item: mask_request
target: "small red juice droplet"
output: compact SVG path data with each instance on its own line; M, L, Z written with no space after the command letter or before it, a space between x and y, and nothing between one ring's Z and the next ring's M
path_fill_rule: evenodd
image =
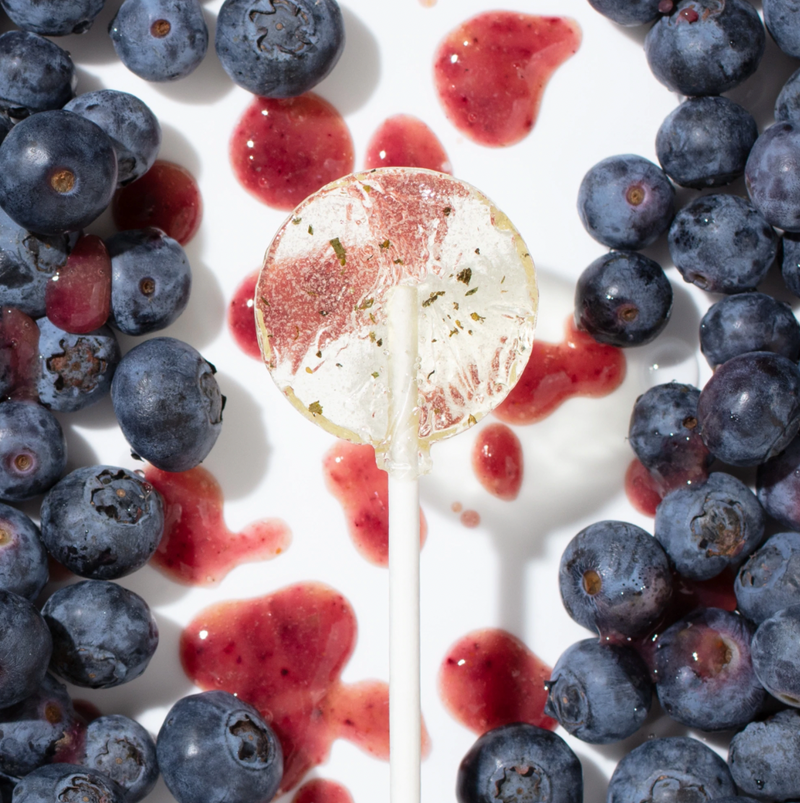
M440 696L447 709L459 722L479 735L508 723L524 722L552 730L557 723L543 713L547 697L543 683L551 677L551 669L532 653L521 641L505 631L497 629L484 629L467 634L451 647L440 666L439 679Z
M256 285L260 271L255 271L247 276L238 287L228 309L228 324L231 334L239 348L247 355L261 360L261 353L258 343L254 315L254 299Z
M291 210L309 195L332 181L352 172L354 161L352 138L344 120L333 106L312 92L295 98L275 99L256 97L248 106L234 130L230 144L230 157L235 175L243 187L268 206L282 210Z
M350 536L359 553L367 560L375 565L388 566L389 521L388 516L388 474L377 467L373 446L340 440L327 452L323 461L323 471L327 487L343 507ZM425 516L420 509L420 547L424 544L427 532Z
M654 517L658 506L663 498L658 488L658 484L647 469L638 459L634 458L626 469L624 484L626 496L635 510L644 515Z
M536 16L506 11L484 13L470 19L448 34L437 50L434 62L434 76L437 93L447 116L456 128L478 144L489 146L511 145L527 135L535 123L545 86L554 70L577 51L581 41L581 32L576 22L568 18Z
M37 384L39 373L39 328L33 319L18 309L11 307L1 307L0 312L0 376L4 378L3 399L19 400L38 400Z
M185 168L172 162L157 160L146 174L117 191L112 202L112 213L114 221L120 230L142 229L155 226L183 245L189 242L198 230L201 222L203 205L199 188L193 175Z
M460 520L461 524L466 527L471 529L479 526L481 521L479 512L472 510L466 510L461 513Z
M79 334L91 332L106 323L110 312L111 286L111 259L101 238L95 235L84 235L77 241L66 262L46 285L45 299L47 316L54 325L70 333Z
M149 465L145 468L145 479L161 493L165 507L165 528L161 542L150 562L179 582L194 585L207 585L217 583L232 569L241 563L272 559L287 549L291 541L291 534L287 525L279 519L267 519L253 522L237 533L228 530L223 517L224 498L219 484L209 471L199 466L186 472L175 473L163 471Z
M598 343L588 334L577 330L571 319L567 321L565 341L555 344L539 341L534 342L529 360L517 384L493 413L503 421L510 424L532 424L546 417L571 396L603 397L619 387L625 377L626 362L623 350L616 347Z
M345 787L331 780L315 778L302 785L294 795L292 803L353 803L353 798Z
M438 138L424 122L411 115L399 114L385 120L373 135L367 147L365 162L366 169L394 166L424 168L452 174L452 168L446 153Z
M510 501L518 497L523 477L523 455L520 441L510 428L504 424L494 423L481 430L473 446L472 459L473 471L483 487L490 493L503 500Z

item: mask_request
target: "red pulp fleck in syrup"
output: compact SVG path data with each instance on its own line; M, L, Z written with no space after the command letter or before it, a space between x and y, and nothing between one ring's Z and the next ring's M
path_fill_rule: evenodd
M448 34L437 50L434 63L435 87L446 114L456 128L478 144L489 146L511 145L527 135L535 123L544 89L552 73L579 48L582 34L576 22L567 18L535 16L505 11L484 13L472 18Z
M261 353L258 343L254 315L254 303L255 289L259 274L258 270L246 276L238 287L228 309L228 324L231 334L239 348L247 355L261 360Z
M353 798L345 787L333 781L319 778L315 778L303 784L294 795L292 803L353 803Z
M39 373L39 328L33 319L21 311L13 307L0 307L0 368L10 379L9 385L5 390L3 398L20 401L27 400L38 400L37 384Z
M569 398L573 396L602 397L614 391L625 380L626 364L623 350L616 347L598 343L588 334L577 330L570 318L566 326L565 341L557 344L538 341L534 342L530 358L517 385L493 413L508 424L530 424L543 419Z
M658 485L650 473L638 459L634 458L626 469L624 484L626 496L635 510L644 515L654 517L658 506L662 499L662 495L658 489Z
M520 441L510 428L504 424L494 423L484 428L479 434L473 447L472 458L473 471L483 487L490 493L503 500L510 501L518 497L523 477L523 455Z
M519 640L507 632L499 629L484 629L467 634L451 647L441 665L439 675L440 696L449 712L462 724L478 734L509 723L524 722L552 730L558 724L543 713L547 697L544 684L550 677L552 671Z
M432 130L422 121L411 115L399 114L385 120L373 135L368 145L365 160L365 169L385 167L407 167L424 168L452 174L452 168L444 148Z
M388 514L388 474L376 466L374 448L367 444L356 444L340 439L326 454L323 461L323 471L327 487L343 507L351 539L362 557L375 565L388 566L389 519ZM420 510L420 547L424 544L427 532L425 516Z
M111 259L101 238L95 235L85 235L78 240L64 265L47 284L45 298L47 316L54 325L68 332L78 334L91 332L106 323L110 312L111 284Z
M267 519L253 522L237 533L228 530L223 517L224 501L221 488L212 473L201 467L178 473L166 472L149 465L145 469L145 479L163 495L165 508L165 530L160 544L150 562L179 582L195 585L208 585L218 582L232 569L242 563L271 559L284 552L291 542L291 533L286 524L279 519Z
M332 105L311 92L296 98L276 99L256 97L244 112L234 131L230 145L230 156L235 175L243 187L269 207L290 211L309 195L332 181L352 172L354 160L352 139L344 119Z
M465 510L460 517L460 521L462 525L468 528L475 528L480 525L480 515L477 511L471 510Z
M202 217L202 200L196 180L186 168L172 162L157 160L145 175L116 192L112 205L113 220L120 230L140 229L153 226L160 229L183 245L189 242L199 229Z

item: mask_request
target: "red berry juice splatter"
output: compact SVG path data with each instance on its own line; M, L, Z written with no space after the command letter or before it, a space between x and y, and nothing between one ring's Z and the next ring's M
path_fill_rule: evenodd
M259 274L258 270L250 274L240 283L228 308L228 326L232 336L239 348L247 355L260 360L261 354L258 343L254 315L254 298L256 285Z
M551 669L532 653L521 641L505 631L497 629L484 629L467 634L451 647L441 665L439 675L439 691L446 708L459 722L479 734L508 723L525 722L545 728L553 729L557 723L543 713L547 695L543 684L551 677Z
M202 200L196 180L186 168L172 162L157 160L147 173L132 183L117 191L112 202L112 213L114 221L120 230L140 229L153 226L160 229L183 245L189 242L198 230L202 219Z
M424 168L452 174L452 167L442 144L430 128L421 120L411 115L399 114L386 119L373 135L368 145L365 160L366 169L394 166Z
M179 582L195 585L208 585L218 582L232 569L241 563L272 559L286 550L291 541L291 534L287 525L279 519L266 519L253 522L237 533L228 530L223 517L224 498L218 482L210 472L201 467L178 473L166 472L148 464L144 478L162 494L165 505L165 524L164 535L151 563Z
M470 19L448 34L437 50L434 62L435 87L446 114L455 127L479 145L500 146L513 144L527 135L535 123L544 89L553 71L578 50L582 34L576 22L567 18L535 16L506 11L484 13Z
M0 307L0 376L5 377L8 384L4 389L2 400L38 400L37 384L39 373L39 328L32 318L14 307Z
M493 413L503 421L510 424L530 424L545 418L571 396L601 397L609 394L621 384L625 377L626 363L623 350L613 346L597 343L589 334L577 330L570 318L566 326L565 341L555 344L539 341L534 342L531 355L519 381L508 396Z
M376 466L374 449L371 445L356 444L340 439L326 454L322 465L327 487L343 507L350 536L359 553L368 561L379 566L388 566L389 521L388 516L388 474ZM420 510L420 547L424 544L427 532L425 516Z
M352 172L354 163L353 142L345 121L332 105L311 92L299 97L286 99L254 98L243 114L234 131L230 145L230 157L235 175L243 187L268 206L282 210L291 210L309 195L332 181Z
M644 515L654 517L658 506L663 498L657 483L650 473L638 459L634 458L626 469L624 484L626 496L635 510Z
M47 316L54 325L70 333L81 334L90 332L106 323L110 312L111 288L111 259L101 238L95 235L84 235L77 241L65 264L46 285L45 299Z
M353 799L349 791L343 786L333 781L319 778L314 778L301 786L292 798L292 803L353 803Z
M510 428L504 424L494 423L481 430L474 444L472 454L472 463L473 471L483 487L490 493L503 500L508 501L515 500L519 493L523 477L523 455L520 441Z

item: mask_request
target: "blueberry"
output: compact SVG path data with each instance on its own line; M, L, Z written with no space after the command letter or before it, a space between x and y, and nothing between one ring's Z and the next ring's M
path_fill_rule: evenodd
M761 683L769 693L784 703L794 707L800 707L800 676L797 671L797 667L800 662L800 605L794 605L779 611L759 624L751 644L752 661L756 673Z
M670 15L661 17L649 31L645 40L645 51L648 63L656 78L671 90L688 96L717 95L735 87L755 72L764 53L766 37L763 25L755 9L745 0L680 0Z
M255 708L228 692L209 691L183 698L176 703L168 713L157 738L157 755L160 768L167 787L179 803L225 803L232 800L238 803L259 803L271 800L280 785L283 769L283 754L277 737Z
M109 205L116 185L117 173L116 155L110 139L100 127L76 114L65 110L56 110L36 114L16 124L0 148L0 204L9 216L22 227L43 234L57 234L80 229L95 220Z
M96 124L109 136L116 152L118 165L118 187L124 186L144 175L155 162L161 145L162 133L158 120L148 106L134 95L111 89L104 89L79 95L65 105L65 109L74 112Z
M2 0L2 6L9 18L22 30L48 36L61 36L71 34L79 34L88 31L97 16L103 8L105 0L41 0Z
M700 349L713 369L739 354L755 351L767 351L779 354L795 362L800 358L800 326L790 306L762 293L750 292L726 297L712 305L701 320L700 329Z
M49 573L47 556L41 537L39 527L25 514L8 505L0 503L0 589L10 591L31 601L35 600L48 580Z
M767 513L785 527L792 530L800 530L800 438L795 438L782 453L760 466L757 473L757 492L758 498Z
M187 76L197 68L205 56L208 45L208 31L200 4L195 0L124 0L116 15L109 25L109 34L117 54L128 69L145 80L159 82L176 80Z
M775 122L787 122L796 125L800 122L800 70L796 70L785 83L776 99L774 110Z
M481 735L463 758L457 774L456 795L458 803L495 803L500 800L510 803L579 803L583 800L583 783L581 763L563 739L554 733L526 723L515 723L493 729Z
M800 31L798 27L798 6L794 0L763 0L762 6L765 25L780 49L788 55L796 58L800 57Z
M632 637L645 635L661 618L672 596L672 579L668 559L659 542L637 525L619 521L600 521L582 530L570 542L562 555L559 572L559 584L562 600L569 615L580 624L607 637L621 636Z
M800 296L800 233L784 232L781 241L782 246L780 259L781 271L782 277L787 288L796 296Z
M174 322L184 310L188 302L191 288L191 269L184 250L178 242L157 228L119 232L106 242L112 265L111 312L113 326L126 334L140 335L160 330Z
M72 98L76 79L74 65L68 53L53 42L37 34L23 31L10 31L0 35L0 108L14 118L22 118L34 113L46 110L59 109Z
M57 483L44 498L41 510L42 538L49 552L61 563L80 576L106 580L122 577L142 567L154 553L163 535L164 523L164 507L162 497L150 484L126 469L101 465L77 468Z
M41 767L23 778L17 785L14 792L14 803L124 803L124 792L115 782L101 773L81 766L65 763L57 763Z
M778 236L757 209L745 199L737 196L717 194L696 198L678 212L669 230L668 241L673 262L685 280L707 291L721 293L736 293L754 289L764 279L778 252L779 241Z
M785 357L767 352L749 352L730 359L719 367L703 388L698 405L698 419L702 438L711 452L718 458L731 465L738 466L758 465L775 456L788 446L800 428L800 373L795 363Z
M800 129L787 122L778 122L766 129L758 138L749 155L745 171L745 179L748 193L753 203L771 225L789 231L800 231Z
M725 97L710 96L687 99L668 115L657 132L656 149L659 162L668 176L680 186L698 189L723 186L730 183L744 172L748 155L758 135L757 125L752 115L742 107Z
M50 412L36 403L7 401L0 404L0 499L8 501L23 501L45 492L60 478L66 465L66 444L60 424Z
M343 51L345 34L341 11L335 0L287 0L278 4L268 0L225 0L218 15L215 42L216 52L226 72L236 84L259 96L278 98L296 97L311 89L331 72Z
M640 156L627 154L606 158L592 167L583 178L578 192L578 212L584 227L593 238L614 249L638 250L652 243L668 228L674 214L674 190L663 171L650 161Z
M163 471L186 471L200 463L212 448L221 430L224 401L214 376L214 368L192 347L176 339L163 337L150 340L138 345L125 355L119 365L113 381L111 395L116 415L126 439L136 453Z
M598 342L621 347L641 345L652 341L666 326L671 312L673 297L672 287L660 265L653 260L639 253L612 251L591 263L578 278L575 294L575 321L578 328L587 331Z
M139 595L112 582L101 580L85 580L56 590L48 599L42 609L42 614L52 634L53 649L50 667L55 674L78 686L93 688L110 688L132 681L144 672L158 645L158 628L147 604Z
M597 11L606 17L619 24L628 27L648 24L656 20L660 15L664 0L589 0L591 6Z
M732 777L725 761L709 747L697 740L689 737L666 737L650 739L632 750L619 762L609 782L607 803L665 803L669 801L691 801L697 803L737 795Z
M739 570L734 585L738 610L749 619L757 624L777 613L780 609L800 604L800 532L783 532L771 536L747 561Z
M595 638L578 642L569 647L559 658L546 685L548 696L544 710L572 735L586 742L597 744L606 744L626 738L638 730L647 716L652 700L652 692L649 671L637 653L629 647L602 643Z

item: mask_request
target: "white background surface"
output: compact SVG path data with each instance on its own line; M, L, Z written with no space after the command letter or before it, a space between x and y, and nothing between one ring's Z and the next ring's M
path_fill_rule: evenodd
M541 294L539 338L556 342L571 311L574 280L605 249L583 232L574 203L585 170L607 155L630 152L653 159L657 127L679 100L651 76L642 50L644 29L625 30L602 18L583 0L442 0L428 9L415 0L346 0L342 3L347 37L346 51L334 73L315 90L343 113L355 141L356 169L362 167L367 141L386 116L413 113L429 125L443 142L457 176L479 187L505 211L524 236L538 268ZM217 477L226 495L225 520L233 531L259 517L282 517L293 531L293 545L275 561L239 566L215 589L181 587L149 567L121 582L142 594L155 609L161 631L161 646L145 676L113 691L72 690L107 712L134 716L155 733L176 698L195 691L178 666L177 642L182 625L208 603L263 594L297 581L321 580L341 591L353 603L360 638L343 680L388 679L388 573L360 558L349 540L341 508L324 487L320 462L333 439L299 416L274 388L264 367L239 351L225 328L226 308L239 282L259 265L266 246L286 215L263 206L238 186L228 162L228 142L235 123L252 97L229 82L211 48L202 66L188 78L168 85L148 85L119 64L104 30L119 2L111 0L90 34L57 40L72 53L79 69L79 93L107 86L138 94L158 116L165 132L161 158L176 161L195 173L206 208L200 232L186 248L194 273L194 292L185 315L165 333L189 341L217 366L219 382L228 399L222 436L204 465ZM525 478L519 499L512 503L497 501L482 489L468 467L475 430L433 449L434 471L422 481L422 499L429 526L429 540L422 554L422 707L434 748L423 766L423 801L441 803L453 800L457 765L476 737L446 714L437 693L437 669L450 644L474 628L503 627L517 636L551 666L572 641L590 636L564 614L557 589L557 565L564 546L584 525L605 518L623 518L651 529L651 521L635 513L623 495L623 475L633 455L625 440L632 401L652 380L650 364L670 362L661 348L694 351L699 319L710 300L668 270L675 289L674 317L666 333L653 345L629 353L628 378L618 391L604 400L571 400L542 424L514 429L524 444ZM476 13L496 9L576 18L584 33L580 50L551 77L533 133L514 147L488 150L470 142L447 121L433 91L433 51L446 32ZM72 468L95 461L137 468L117 430L110 402L65 418ZM338 740L327 763L314 774L342 782L358 803L388 802L388 765ZM654 715L629 744L598 749L570 740L584 765L587 803L605 800L606 778L625 750L651 733L677 732L665 719ZM766 60L757 76L731 95L757 113L760 128L769 123L777 90L796 66L769 42ZM693 356L682 365L657 372L658 381L706 379L709 369ZM482 525L466 530L450 507L456 501L481 513ZM218 0L203 4L212 36ZM664 242L647 251L668 266ZM172 799L161 781L152 800L163 803ZM102 235L111 231L107 219L91 228Z

